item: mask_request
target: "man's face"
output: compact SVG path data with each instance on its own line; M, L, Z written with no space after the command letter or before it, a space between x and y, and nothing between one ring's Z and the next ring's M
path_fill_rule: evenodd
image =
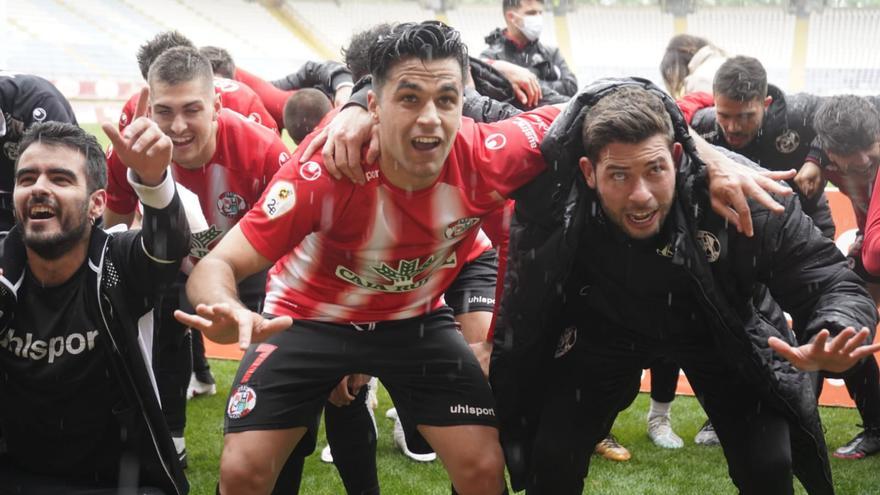
M462 115L462 71L456 60L451 58L423 61L417 58L409 58L398 63L391 68L379 94L369 93L369 106L374 118L378 120L383 174L396 186L413 190L429 187L438 177L459 129Z
M590 188L595 189L607 218L617 226L629 237L640 240L650 238L658 234L671 208L675 193L675 167L672 154L680 155L680 145L675 143L672 152L665 137L658 134L639 143L632 144L613 141L600 152L598 162L594 164L586 157L580 158L580 167Z
M150 84L150 105L151 117L165 134L169 136L173 143L172 160L183 167L190 169L199 168L207 164L216 149L216 123L221 104L214 90L212 82L196 79L171 85L156 81Z
M745 147L755 139L761 129L766 108L771 104L772 98L768 96L764 99L756 99L745 101L729 98L721 94L715 94L714 98L715 102L716 119L723 133L725 139L732 149L740 149Z
M880 164L880 141L876 141L871 147L846 154L840 154L827 151L826 153L832 162L829 166L830 169L837 170L844 174L865 174Z
M505 14L505 18L508 30L513 31L513 35L519 35L526 36L521 32L524 25L524 18L528 16L537 16L542 19L544 8L543 3L533 0L522 0L519 7L508 10Z
M73 246L87 238L91 221L103 213L105 201L104 189L88 194L85 171L85 156L75 149L61 145L49 145L34 143L20 156L15 176L14 199L16 221L21 226L26 246L45 259L56 259L70 250Z

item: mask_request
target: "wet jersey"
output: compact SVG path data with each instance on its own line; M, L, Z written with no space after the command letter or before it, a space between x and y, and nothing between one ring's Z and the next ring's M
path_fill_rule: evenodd
M546 107L494 124L479 124L465 118L438 178L431 187L409 193L389 183L376 165L363 165L368 182L362 186L332 179L325 171L319 154L302 164L295 159L285 163L259 202L240 222L241 230L258 253L270 260L281 260L272 268L267 286L266 311L272 314L339 322L367 322L410 318L426 313L440 306L442 294L458 274L463 263L472 256L482 219L505 205L505 197L546 169L538 145L559 109Z
M193 234L191 256L201 259L229 231L258 200L280 165L290 157L288 150L277 134L235 112L224 109L219 112L217 128L217 147L213 156L204 167L196 169L186 169L172 162L172 175L177 182L196 194L208 224L208 229ZM137 196L126 179L127 169L111 149L108 165L107 207L121 215L133 212L137 203Z

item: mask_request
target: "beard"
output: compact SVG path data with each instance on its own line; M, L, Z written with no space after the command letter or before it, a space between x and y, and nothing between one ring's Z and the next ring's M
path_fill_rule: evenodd
M88 217L88 201L83 201L82 206L74 213L75 217L68 219L60 216L61 231L51 234L30 231L27 227L28 219L22 218L16 213L17 220L22 228L24 245L42 258L48 260L56 260L68 252L78 243L82 241L91 226ZM60 213L64 213L55 208Z

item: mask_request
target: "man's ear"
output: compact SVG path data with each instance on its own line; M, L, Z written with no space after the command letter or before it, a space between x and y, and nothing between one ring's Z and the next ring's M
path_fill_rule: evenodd
M673 142L672 152L673 162L677 170L681 160L683 153L683 149L682 145L678 142Z
M222 108L222 104L221 97L220 93L215 92L214 97L213 105L214 109L214 113L213 120L216 121L219 119L219 113Z
M92 224L96 219L101 217L105 211L107 194L105 189L100 189L91 193L89 200L88 216Z
M581 171L584 176L588 186L593 189L596 189L596 183L595 170L593 165L589 158L584 156L579 159L579 167Z
M374 91L375 90L370 89L367 94L368 110L374 120L377 124L379 120L378 115L378 97Z
M768 95L764 100L764 107L765 109L769 108L769 107L773 101L773 100L772 96Z

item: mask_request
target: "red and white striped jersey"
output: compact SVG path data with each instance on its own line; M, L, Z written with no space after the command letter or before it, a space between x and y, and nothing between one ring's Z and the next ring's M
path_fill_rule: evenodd
M416 317L439 307L442 295L460 271L463 263L473 255L482 218L505 205L505 197L546 169L538 144L559 110L549 106L497 123L481 125L465 118L440 175L431 187L410 193L387 182L377 165L363 165L367 180L364 186L334 180L326 173L319 153L301 165L295 158L284 164L258 203L240 222L241 230L258 253L272 261L281 260L270 270L265 310L275 315L340 322L371 322Z
M191 243L191 263L206 255L258 200L282 163L290 158L290 153L278 135L271 130L248 119L236 112L224 109L219 112L216 137L217 145L214 154L205 166L197 169L186 169L172 162L171 171L176 182L184 186L197 195L209 227L206 231L194 233ZM127 169L111 147L108 154L108 172L107 205L112 211L123 214L133 212L139 199L126 178Z

